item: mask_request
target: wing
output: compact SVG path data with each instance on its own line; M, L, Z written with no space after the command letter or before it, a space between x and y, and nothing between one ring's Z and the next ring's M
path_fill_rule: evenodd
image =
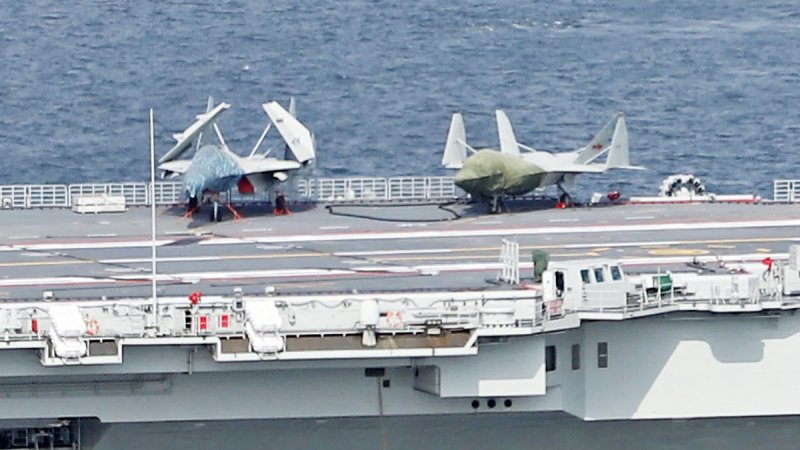
M315 149L314 138L308 129L274 100L273 102L262 104L263 109L277 129L280 134L297 160L303 163L315 159Z
M301 168L301 164L295 161L289 160L284 160L273 158L241 158L238 163L246 175L261 173L272 173Z
M195 138L224 111L230 108L231 105L223 102L207 112L197 116L197 120L185 130L181 133L178 133L174 135L177 142L166 154L159 159L159 163L164 163L179 157L185 151L189 148Z
M188 170L191 164L191 160L174 160L163 163L158 166L159 170L166 172L172 173L183 174Z

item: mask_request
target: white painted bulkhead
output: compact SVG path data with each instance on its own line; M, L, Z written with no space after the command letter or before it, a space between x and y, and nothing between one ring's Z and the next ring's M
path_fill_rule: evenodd
M800 317L789 311L779 315L687 314L617 322L595 322L581 326L588 349L585 394L585 419L637 419L778 415L800 414L800 391L796 388L800 369ZM596 342L608 341L608 369L598 369L595 360Z
M800 317L786 311L776 315L681 313L626 320L583 322L580 327L558 332L506 338L480 343L478 355L457 357L216 363L209 352L199 347L127 347L122 365L44 367L31 350L4 350L0 365L1 419L55 417L98 417L103 423L174 420L258 419L540 411L563 411L586 420L682 418L800 414L800 393L795 388L800 370ZM599 368L597 354L599 342L607 343L607 368ZM555 369L546 371L547 346L555 348ZM579 368L572 369L572 348L579 345ZM382 369L368 375L366 368Z

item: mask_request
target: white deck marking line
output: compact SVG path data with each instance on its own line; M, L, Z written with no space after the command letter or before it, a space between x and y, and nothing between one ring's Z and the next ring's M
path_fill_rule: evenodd
M250 228L246 229L243 229L242 232L250 233L251 232L262 232L271 231L271 228Z
M156 280L172 280L181 279L185 280L226 279L267 278L298 277L314 277L328 275L346 275L355 273L351 270L347 269L273 269L269 270L229 271L175 273L166 275L158 274ZM151 274L147 273L143 273L140 275L123 275L110 277L114 280L126 281L135 280L151 280Z
M521 235L556 235L590 233L609 233L639 231L694 230L777 227L800 227L800 219L770 220L731 222L704 222L689 224L676 223L628 225L593 225L587 226L515 228L451 230L444 230L389 232L338 233L311 235L276 235L235 238L209 238L200 242L199 245L268 244L275 244L297 242L353 241L363 240L449 238ZM52 243L40 244L0 246L0 251L39 250L67 250L150 247L150 240L140 241L94 242ZM177 242L172 239L161 239L156 241L157 247Z
M229 259L219 256L197 256L195 257L158 257L156 262L188 262L211 261L217 261L225 259ZM121 264L144 263L152 262L150 258L121 258L119 259L104 259L98 260L98 263L103 264Z
M146 247L151 247L151 241L147 240L141 241L128 241L106 242L55 243L49 244L41 244L21 245L20 247L26 250L64 250L89 249L131 248ZM177 241L169 239L170 240L156 240L156 246L161 246L170 244Z
M119 235L115 233L95 233L93 234L87 234L86 237L94 238L103 237L115 237Z
M576 218L572 218L570 219L549 219L548 221L552 223L560 223L577 222L580 220Z
M625 217L625 220L642 220L653 219L656 217L654 216L631 216L629 217Z
M504 222L497 220L493 220L495 221L487 221L477 222L479 221L473 222L473 224L478 225L488 225L497 224L501 224Z
M10 236L7 238L11 240L30 239L38 239L41 237L37 235L16 235L14 236Z
M339 252L335 252L331 255L341 257L365 256L380 255L391 255L414 254L450 253L456 251L452 249L422 249L416 250L412 249L410 250L389 250L361 251Z
M24 286L70 284L108 284L110 280L105 280L101 279L84 277L46 277L42 278L28 278L4 279L0 280L0 286Z
M50 254L35 252L25 252L20 254L20 256L28 257L33 258L46 258L51 256Z
M411 231L399 232L373 232L315 235L290 235L256 236L245 238L211 238L199 243L199 245L225 245L236 244L300 242L345 241L395 239L451 238L520 235L554 235L596 233L622 233L638 231L701 230L748 228L759 228L800 227L800 219L771 220L728 222L668 223L649 224L605 225L572 226L568 227L538 227L487 229Z
M194 281L217 279L238 279L333 276L362 274L366 272L389 273L429 273L459 271L475 271L498 270L502 264L498 262L474 262L470 263L433 264L409 266L361 266L350 269L288 269L218 272L204 272L160 274L156 277L158 281L173 281L177 280ZM0 280L0 287L42 285L95 284L112 284L116 282L149 281L151 276L148 272L139 274L111 276L107 279L76 277L55 277L4 279ZM690 262L695 257L653 257L624 259L620 261L623 266L636 265L651 265ZM743 261L757 262L768 256L777 259L785 260L790 256L786 253L753 253L749 254L729 255L721 256L722 260L734 262ZM520 261L520 269L528 270L533 267L533 263ZM702 261L716 261L716 256L700 256L696 258Z
M318 228L321 230L333 230L350 229L350 226L322 226Z

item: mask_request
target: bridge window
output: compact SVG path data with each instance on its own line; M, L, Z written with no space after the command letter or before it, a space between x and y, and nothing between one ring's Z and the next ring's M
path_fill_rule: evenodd
M580 272L582 280L584 284L589 284L591 283L590 274L589 270L587 269L582 269Z
M578 344L574 344L571 349L572 351L572 360L571 362L572 370L576 370L580 369L580 345Z
M602 283L604 280L603 268L599 267L594 269L594 273L595 279L598 283Z
M565 285L564 274L562 271L555 271L556 296L560 298L563 294Z
M555 346L545 346L545 364L547 372L556 371L556 350Z
M610 268L611 276L613 280L618 281L622 279L622 274L620 268L617 266L611 266Z
M598 368L608 368L608 342L599 342L597 346L597 362Z

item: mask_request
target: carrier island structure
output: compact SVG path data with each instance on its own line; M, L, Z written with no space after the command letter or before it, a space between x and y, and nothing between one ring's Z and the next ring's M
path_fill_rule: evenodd
M0 448L213 448L260 445L267 441L289 448L310 448L309 438L346 442L345 448L487 448L501 433L532 448L560 444L562 448L580 448L590 444L617 448L637 433L644 439L668 438L705 439L712 423L746 419L744 431L717 438L734 448L752 447L746 437L777 430L777 439L795 440L793 416L800 414L800 392L795 388L800 370L800 237L800 207L794 204L794 183L775 182L775 199L727 203L700 199L549 209L514 204L507 215L484 215L452 201L456 194L446 178L314 180L300 186L290 215L274 216L266 205L256 202L241 209L243 220L216 222L183 218L167 183L158 183L156 240L150 239L150 201L146 184L0 186L0 297ZM530 256L547 252L547 270ZM153 245L157 250L158 272L151 271Z

